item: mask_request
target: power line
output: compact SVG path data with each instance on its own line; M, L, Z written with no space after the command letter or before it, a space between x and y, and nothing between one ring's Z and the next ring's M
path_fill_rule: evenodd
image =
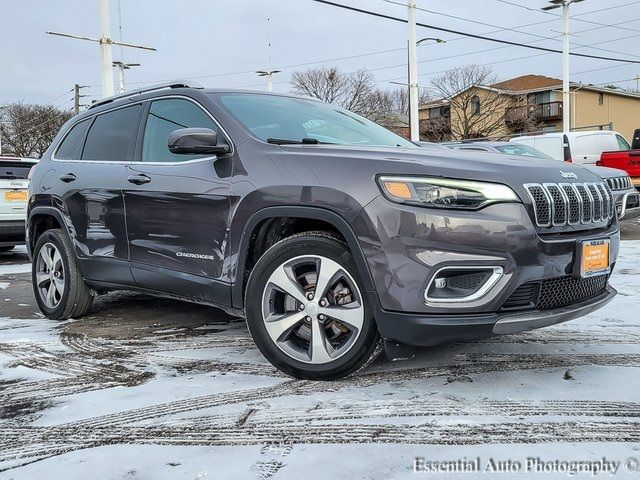
M416 25L434 30L446 32L492 42L553 53L563 53L560 50L537 46L523 44L513 41L503 40L485 36L437 26L416 22ZM363 9L345 5L326 0L311 0L311 1L328 5L348 10L355 12L403 23L407 22L405 19ZM636 64L640 64L640 60L632 60L571 52L570 55L578 57L629 63Z
M407 47L403 47L366 53L307 62L278 66L277 68L282 70L344 60L348 60L403 51ZM436 59L431 59L428 61L434 61L442 59L452 58L474 54L493 51L514 46L530 45L546 39L557 40L557 37L542 37L537 40L523 44L513 44L514 42L501 41L497 39L492 40L501 43L508 43L507 46L488 49ZM238 71L185 77L190 79L220 78L224 77L254 73L254 69ZM546 20L539 22L535 22L514 27L510 30L552 22L556 20ZM162 80L154 80L135 82L129 82L133 85L138 85L163 82L169 79ZM370 69L372 71L403 67L406 65L402 64ZM449 42L469 37L466 33L461 32L461 36L446 40ZM550 53L558 53L558 50L539 48ZM505 29L501 29L481 34L484 35L500 32ZM619 60L626 64L633 63L640 63L627 60ZM582 45L579 47L592 48L594 45ZM280 81L273 84L281 84L288 83L288 81ZM261 86L258 84L251 84L246 87ZM607 42L616 41L620 39L614 39ZM609 59L617 61L619 59ZM529 32L520 32L524 34ZM518 59L507 60L514 61ZM402 19L395 19L402 21Z
M366 53L347 56L301 63L279 66L276 67L279 69L287 69L320 64L337 61L354 59L389 53L393 53L406 50L406 46L401 48L390 49ZM251 70L247 70L215 74L201 75L198 76L182 77L186 79L192 79L215 78L246 74L255 74L255 69ZM129 82L129 84L159 83L173 80L171 79L166 79L162 80L156 80L140 82ZM273 84L281 83L283 82L276 82Z
M542 40L561 41L558 37L549 37L525 31L518 29L521 27L505 27L459 16L440 12L415 6L416 10L459 20L467 22L499 29L498 31L509 31L536 37ZM628 55L628 53L595 47L574 42L572 44L585 48L589 48L615 54ZM407 5L394 0L383 0L384 2L405 7ZM639 58L637 55L630 55Z
M637 30L631 28L621 27L615 24L614 25L601 23L583 19L578 17L608 10L634 5L640 3L640 1L635 1L626 4L607 7L606 8L572 15L572 19L584 23L598 25L604 27L616 28L617 29L636 32ZM559 18L561 17L551 12L543 11L540 9L530 7L506 0L495 0L501 3L521 8L526 10L548 15ZM628 22L620 22L623 23L630 23Z

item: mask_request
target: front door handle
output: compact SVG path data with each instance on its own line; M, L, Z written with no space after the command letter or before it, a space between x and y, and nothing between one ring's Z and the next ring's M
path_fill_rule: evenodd
M143 174L139 175L132 175L127 177L127 181L133 184L140 185L142 185L150 182L151 178L146 175Z
M59 177L60 180L65 183L69 183L74 181L76 180L76 176L72 173L67 173L69 174L64 174Z

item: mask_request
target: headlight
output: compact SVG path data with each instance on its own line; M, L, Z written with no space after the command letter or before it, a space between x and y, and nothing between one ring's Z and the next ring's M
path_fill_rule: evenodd
M387 198L395 202L439 208L474 210L482 208L490 204L508 202L519 202L520 200L512 189L505 185L493 183L440 178L401 177L383 176L378 179L381 189Z

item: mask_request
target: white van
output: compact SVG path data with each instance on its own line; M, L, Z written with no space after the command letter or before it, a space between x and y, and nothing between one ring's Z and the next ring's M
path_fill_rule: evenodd
M613 151L630 150L630 146L623 136L613 131L583 131L585 132L555 133L546 133L537 135L523 136L511 138L510 142L526 145L541 151L557 160L586 164L595 164L600 158L602 152Z

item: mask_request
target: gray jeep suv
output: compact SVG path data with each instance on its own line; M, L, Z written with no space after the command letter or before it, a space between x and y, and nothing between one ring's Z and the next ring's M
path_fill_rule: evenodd
M262 354L279 369L298 378L331 379L342 377L366 365L384 348L394 358L410 355L413 348L457 340L524 331L573 319L604 306L616 293L607 283L619 249L619 231L610 189L597 175L577 165L480 153L425 150L355 114L315 100L287 95L196 88L177 82L105 99L71 120L63 127L33 173L28 206L27 245L33 261L33 286L39 307L49 319L79 317L89 310L95 295L118 289L135 290L212 305L246 318L249 329Z

